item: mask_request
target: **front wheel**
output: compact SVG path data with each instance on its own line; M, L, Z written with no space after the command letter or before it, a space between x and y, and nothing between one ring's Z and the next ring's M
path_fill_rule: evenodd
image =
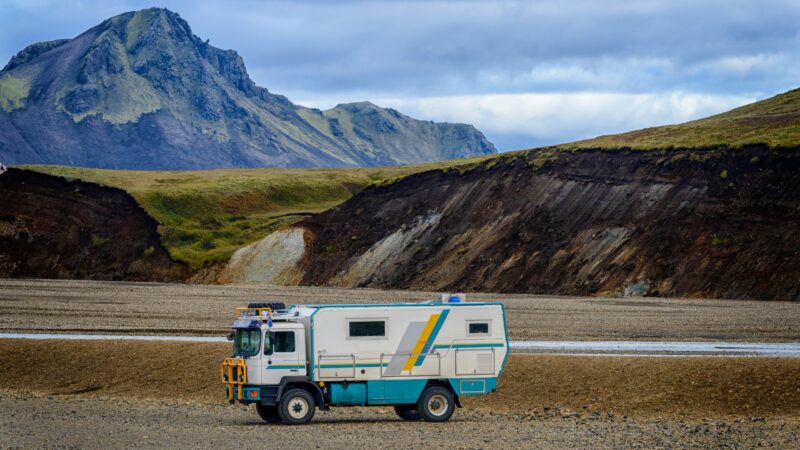
M394 409L397 415L404 420L411 421L420 420L421 416L417 410L417 406L412 404L410 405L395 405Z
M265 421L269 423L276 423L281 421L279 414L277 405L263 405L257 402L256 406L256 410L259 416Z
M438 386L430 386L422 394L417 404L417 410L422 419L428 422L443 422L448 420L452 415L454 410L455 404L454 398L452 394L448 389Z
M313 418L315 411L315 402L313 396L308 392L302 389L292 389L282 396L278 410L280 417L284 423L293 425L306 424Z

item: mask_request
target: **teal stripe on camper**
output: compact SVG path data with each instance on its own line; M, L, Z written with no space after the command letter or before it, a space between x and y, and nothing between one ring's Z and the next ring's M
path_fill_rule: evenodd
M499 348L507 346L503 343L463 343L459 344L438 344L433 346L434 349L447 349L452 348L456 349L469 348Z
M367 368L386 367L390 363L366 363L346 364L322 364L318 366L321 368L327 369L344 368L350 368L354 367L359 368Z
M421 366L424 361L427 354L430 350L441 328L449 313L449 309L443 309L428 339L420 353L422 354L416 360L415 366Z
M285 370L290 369L288 370L295 369L303 369L307 366L303 365L286 365L279 364L275 365L269 365L265 368L268 370L278 370L283 369Z

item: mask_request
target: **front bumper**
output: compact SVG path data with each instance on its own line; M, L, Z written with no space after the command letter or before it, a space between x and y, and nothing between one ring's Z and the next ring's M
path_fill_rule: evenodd
M245 399L244 394L244 386L247 382L247 367L244 359L240 358L225 358L220 369L220 377L221 381L226 387L227 398L231 402L237 400L241 401Z

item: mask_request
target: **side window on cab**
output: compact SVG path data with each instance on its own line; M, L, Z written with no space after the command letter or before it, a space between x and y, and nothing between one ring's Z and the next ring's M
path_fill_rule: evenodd
M273 348L275 353L291 353L295 352L295 331L280 331L274 333L274 340Z

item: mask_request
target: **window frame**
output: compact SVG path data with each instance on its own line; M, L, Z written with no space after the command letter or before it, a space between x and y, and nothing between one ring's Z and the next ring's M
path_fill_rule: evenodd
M389 322L388 318L384 317L378 318L350 318L346 319L346 340L387 340L389 332ZM384 334L377 336L352 336L350 332L351 331L350 326L351 323L358 323L361 322L383 322L384 326Z
M466 320L466 331L468 336L492 336L492 319L475 319L473 320ZM470 326L474 324L486 324L487 328L487 332L471 332Z
M263 334L260 329L256 328L236 328L234 337L233 346L233 354L236 356L240 356L250 358L257 356L262 352L263 346ZM236 351L236 340L240 335L241 332L254 332L258 333L258 348L254 353L250 354L245 354Z
M271 346L272 354L291 354L297 352L297 343L296 334L295 330L282 330L278 331L273 331L274 335L277 335L279 333L291 333L292 337L292 342L294 349L291 351L276 351L276 345L277 339L273 342L271 342Z

